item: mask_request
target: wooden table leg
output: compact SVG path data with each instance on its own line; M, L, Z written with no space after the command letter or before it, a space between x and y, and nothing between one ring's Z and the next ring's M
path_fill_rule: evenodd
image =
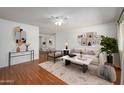
M88 65L83 64L82 66L82 70L84 74L88 69Z
M65 60L65 66L70 65L72 63L68 60Z

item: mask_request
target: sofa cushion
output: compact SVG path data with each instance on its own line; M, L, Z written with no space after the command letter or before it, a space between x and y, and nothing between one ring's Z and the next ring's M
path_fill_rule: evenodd
M82 50L83 55L84 54L86 53L85 48L75 48L71 50L70 53L80 53Z
M91 55L96 55L96 52L93 50L87 50L86 54Z
M53 52L48 54L48 55L52 57L58 57L62 55L61 52L57 52L56 51L55 56Z
M86 48L86 54L91 55L96 55L94 56L98 57L100 53L101 46L98 47L97 45L97 47L89 46L87 47Z

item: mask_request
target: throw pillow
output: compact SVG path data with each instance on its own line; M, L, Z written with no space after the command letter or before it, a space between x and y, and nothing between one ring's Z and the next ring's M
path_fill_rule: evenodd
M96 55L95 51L91 50L90 50L86 52L88 53L86 54L91 55Z

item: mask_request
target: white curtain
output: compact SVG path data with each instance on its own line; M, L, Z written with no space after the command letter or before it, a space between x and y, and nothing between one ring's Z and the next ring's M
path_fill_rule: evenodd
M121 41L122 41L121 38L122 40L121 36L122 38L121 33L121 29L120 31L121 27L121 24L119 23L117 23L117 30L116 31L118 43L119 53L120 58L120 62L116 62L116 64L114 63L115 66L121 68L121 55L122 49L121 46L122 48Z
M124 41L123 43L124 39L124 24L122 23L118 24L117 25L117 32L118 44L120 57L120 61L121 71L121 84L124 84Z
M122 64L121 69L122 67L121 72L121 84L124 85L124 54L123 54L122 57ZM123 52L124 53L124 49L123 51ZM124 48L124 46L122 47ZM124 41L123 42L124 44Z
M121 75L122 73L122 77L121 84L123 84L124 86L124 37L123 40L123 49L122 62L123 62L122 65L122 72ZM123 37L124 35L124 28L123 30Z
M121 84L123 84L124 86L124 23L122 23L120 28L122 29L120 29L122 38L121 41L121 47L122 51L121 56Z

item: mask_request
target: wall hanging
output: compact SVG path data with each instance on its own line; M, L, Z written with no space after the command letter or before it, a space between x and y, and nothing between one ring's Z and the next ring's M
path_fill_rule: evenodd
M96 32L87 32L85 33L81 34L83 35L79 35L77 36L79 43L83 46L91 46L97 44L99 44L99 40L98 36Z
M16 27L15 30L16 43L17 45L16 52L20 52L20 46L24 44L26 44L26 34L25 30L24 32L22 28L18 27Z

